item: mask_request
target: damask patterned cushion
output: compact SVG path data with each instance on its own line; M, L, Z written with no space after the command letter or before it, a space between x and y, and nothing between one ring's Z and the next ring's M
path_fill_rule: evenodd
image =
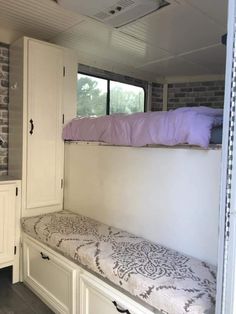
M66 211L42 215L22 219L22 226L25 233L40 241L81 265L107 279L161 312L168 314L182 314L186 313L197 314L208 313L214 309L216 289L216 268L202 261L189 257L167 248L113 227L108 226L87 217Z

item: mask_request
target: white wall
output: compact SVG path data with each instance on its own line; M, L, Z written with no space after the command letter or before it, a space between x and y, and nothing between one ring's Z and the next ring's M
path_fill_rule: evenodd
M200 259L216 264L217 259L218 223L221 150L207 150L183 148L138 148L102 146L91 144L73 144L65 144L65 209L69 209L91 217L100 221L126 230Z
M0 42L8 44L12 43L14 41L19 38L23 36L23 34L17 31L6 28L0 27Z

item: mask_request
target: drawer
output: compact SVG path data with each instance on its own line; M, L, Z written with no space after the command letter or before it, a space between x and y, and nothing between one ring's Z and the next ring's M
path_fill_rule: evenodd
M39 244L27 238L23 241L24 261L24 282L30 286L43 300L46 303L57 313L76 313L75 295L76 293L76 269L70 266L69 260L67 264L51 250L39 245Z
M83 272L80 276L80 314L116 314L120 313L133 314L152 314L153 312L147 309L124 294L115 289L96 277L91 274Z

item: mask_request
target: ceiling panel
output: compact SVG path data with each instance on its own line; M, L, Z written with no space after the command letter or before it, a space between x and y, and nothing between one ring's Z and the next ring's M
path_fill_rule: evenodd
M80 23L84 18L81 16L65 10L52 1L46 0L7 0L0 0L0 25L7 28L14 29L25 34L29 36L34 36L38 38L47 39L71 27L76 24Z
M112 47L111 43L112 37L112 32L108 29L103 30L98 25L97 29L99 34L100 35L96 36L96 32L90 32L90 28L88 27L88 23L81 23L84 24L81 28L72 28L69 32L65 32L56 37L51 40L51 42L65 46L76 50L82 52L85 54L96 56L97 60L102 60L105 58L108 60L112 60L116 63L120 63L124 65L135 66L139 64L139 60L132 53L125 51L125 52L121 49Z
M211 18L217 22L221 23L222 26L226 28L227 22L227 9L228 1L226 0L213 0L215 1L209 0L184 0L184 1L198 9L202 12L206 14Z
M154 60L165 58L170 56L170 54L163 50L152 46L142 41L120 32L115 29L106 26L98 22L89 20L73 27L52 39L53 42L58 42L62 40L66 41L73 49L92 49L98 56L102 54L103 57L113 55L114 61L118 60L125 64L138 65Z
M131 77L135 77L153 81L157 77L152 73L147 72L142 69L135 68L132 64L132 57L129 57L124 63L124 57L119 54L115 54L102 45L98 46L95 50L91 43L87 43L82 45L78 44L76 49L78 58L78 62L84 64L96 67L102 69L114 72L115 73L126 75L130 75ZM66 36L65 38L61 38L56 41L57 44L70 48L72 48L73 42L70 37Z
M66 10L59 6L51 0L0 0L0 27L16 30L25 35L57 43L76 50L87 63L92 62L105 67L106 59L111 68L114 63L116 70L120 65L120 69L132 69L138 73L142 73L159 76L180 75L191 75L216 74L224 72L225 51L223 46L218 45L222 36L226 31L226 22L227 0L179 0L160 10L117 30L111 27ZM86 0L91 2L100 0Z
M207 68L211 71L212 74L224 74L225 70L226 56L226 47L220 44L214 47L210 47L184 56L185 59L191 62L198 64Z
M221 35L226 31L222 26L214 23L205 15L191 6L184 3L177 5L171 5L140 20L122 28L122 32L130 35L167 51L174 54L178 54L214 44L219 43L221 39Z
M131 36L122 33L117 31L113 31L112 34L111 42L111 46L115 49L119 49L132 54L134 58L135 57L139 57L140 58L140 62L148 62L154 60L158 60L167 57L171 56L170 55L169 53L161 49L146 43L146 42L137 39Z
M143 70L148 71L154 73L156 73L157 77L160 76L177 76L181 74L183 76L191 76L206 75L210 74L210 71L206 68L205 67L194 64L180 57L176 58L170 58L170 59L155 63L151 63L142 67L139 67Z
M62 43L68 47L81 51L85 53L96 55L97 57L108 58L112 57L116 62L122 60L123 57L117 48L114 52L111 45L112 35L112 29L107 27L99 22L89 21L85 21L76 26L75 26L53 38L50 42L58 43Z

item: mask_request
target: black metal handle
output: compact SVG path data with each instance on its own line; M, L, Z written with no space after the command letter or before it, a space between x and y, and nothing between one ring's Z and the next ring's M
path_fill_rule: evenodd
M123 309L120 309L116 301L112 301L113 305L115 306L117 311L121 313L123 313L132 314L128 311L130 310L125 309L127 310Z
M30 121L29 120L31 127L31 128L29 132L31 135L33 134L34 126L33 120L31 118Z
M41 252L40 252L42 259L49 260L50 260L50 258Z

